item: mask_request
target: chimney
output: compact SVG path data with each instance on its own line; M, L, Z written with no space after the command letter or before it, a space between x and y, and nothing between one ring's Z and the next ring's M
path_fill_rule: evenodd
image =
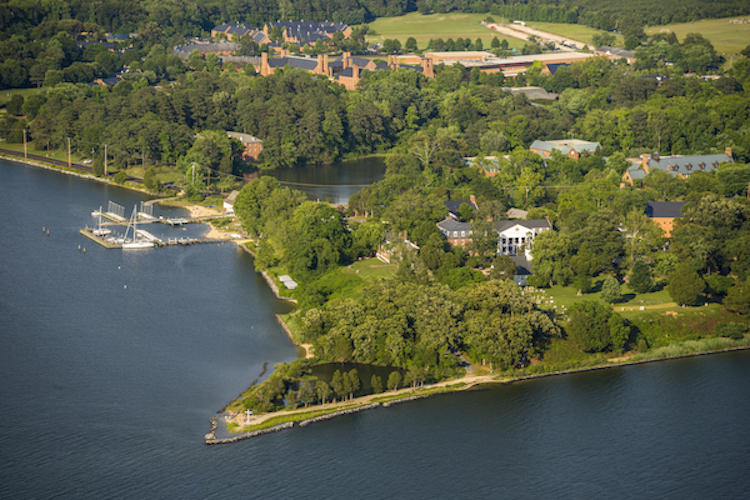
M317 60L316 73L319 74L325 75L323 60L323 55L318 54L320 55L317 55Z
M648 173L648 164L651 158L649 154L642 154L641 157L642 161L642 165L645 171Z
M261 67L260 74L263 76L268 76L270 73L270 68L268 64L268 53L264 51L261 55Z
M329 77L332 76L332 72L329 67L329 65L328 54L324 54L323 57L323 66L324 74Z
M360 72L359 67L355 64L353 65L352 66L352 71L353 85L356 89L356 87L360 80Z
M475 207L477 206L476 203L476 199L474 194L470 195L470 200Z
M727 147L725 150L725 154L731 158L732 158L732 151L731 147Z

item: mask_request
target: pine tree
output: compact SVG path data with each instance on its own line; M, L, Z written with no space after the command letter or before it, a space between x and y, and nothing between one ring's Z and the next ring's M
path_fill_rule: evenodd
M615 277L609 276L605 280L602 286L601 299L609 303L613 303L620 300L621 296L620 283Z
M692 268L689 263L681 262L676 265L674 269L668 276L669 283L668 287L668 291L672 299L678 304L683 306L688 305L694 305L705 286L704 282L701 278Z
M640 294L649 292L653 287L654 283L651 275L651 271L649 267L645 262L639 260L634 263L630 276L629 283L631 289Z

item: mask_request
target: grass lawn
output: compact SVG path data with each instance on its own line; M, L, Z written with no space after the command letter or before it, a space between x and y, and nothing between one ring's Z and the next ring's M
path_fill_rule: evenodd
M368 25L376 31L377 35L368 37L368 41L372 43L382 42L385 38L399 39L403 46L409 37L414 37L417 41L420 49L426 49L429 39L441 37L445 40L449 38L469 38L473 41L477 38L481 38L486 49L490 47L491 39L497 36L499 40L506 38L511 48L522 48L526 41L510 37L504 37L486 28L480 24L489 14L479 14L459 13L423 15L416 12L402 16L386 18L379 18ZM584 25L559 23L535 22L529 22L527 26L574 39L583 42L590 42L593 35L602 31ZM617 35L617 46L623 46L623 36ZM495 17L497 23L507 23L506 19Z
M671 299L667 290L663 288L655 291L643 294L637 294L629 288L628 284L621 284L622 299L613 305L613 310L625 318L632 319L655 312L664 314L670 311L681 315L696 312L713 314L721 310L721 304L708 301L708 306L704 305L686 308L682 308ZM542 301L541 307L548 309L555 308L559 310L566 310L576 303L585 300L593 300L605 303L601 298L601 288L604 278L600 277L593 280L592 292L584 293L581 297L577 296L577 290L572 286L565 287L558 285L545 289L543 294L535 292L536 296Z
M369 27L377 32L377 36L367 36L369 43L378 43L386 39L398 39L403 46L409 37L414 37L417 41L420 49L425 50L429 40L434 38L453 39L461 38L474 40L481 37L485 49L488 49L493 38L497 36L499 40L506 38L511 48L522 48L526 42L515 38L501 36L479 24L489 15L485 14L458 13L425 15L415 12L403 16L384 18L379 18L369 24Z
M598 33L603 33L605 32L588 26L577 24L538 22L527 22L528 27L570 38L585 43L591 43L592 36ZM616 46L621 47L624 45L624 39L621 35L615 34L617 39Z
M397 264L386 264L375 258L371 258L358 261L345 268L340 269L342 274L355 274L365 280L376 277L391 277L395 276L398 269Z
M0 107L4 107L13 95L20 95L24 97L35 94L45 92L47 89L35 88L18 88L14 89L7 89L0 91Z
M723 54L728 58L733 55L738 55L741 50L750 45L750 24L736 24L730 23L730 19L748 19L747 15L744 17L703 20L689 23L682 23L650 27L644 29L648 35L663 32L673 31L681 42L687 33L699 33L709 40L714 46L718 53Z

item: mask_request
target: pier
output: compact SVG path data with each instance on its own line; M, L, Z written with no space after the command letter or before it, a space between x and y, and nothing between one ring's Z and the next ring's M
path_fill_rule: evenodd
M137 229L137 225L142 225L160 223L174 227L195 223L203 223L208 220L214 219L233 218L233 215L217 215L187 218L183 217L167 218L153 216L153 205L146 202L141 202L140 210L134 209L131 219L124 217L125 207L110 201L106 211L101 208L92 212L92 216L99 217L99 226L96 230L88 227L80 230L81 234L104 247L110 249L134 248L129 242L139 240L144 243L151 243L154 247L158 247L212 243L223 243L226 239L214 238L191 238L187 237L162 239L143 229ZM134 235L132 240L128 240L108 229L108 227L122 226L133 227ZM148 248L152 246L139 244L138 248Z
M220 244L228 240L223 239L213 238L177 238L164 240L160 239L145 231L139 230L138 232L143 238L153 242L155 247L175 246L182 245L186 246L190 245L212 243ZM121 239L111 237L107 238L95 235L94 229L88 228L79 230L81 234L104 247L108 249L120 249L123 247Z

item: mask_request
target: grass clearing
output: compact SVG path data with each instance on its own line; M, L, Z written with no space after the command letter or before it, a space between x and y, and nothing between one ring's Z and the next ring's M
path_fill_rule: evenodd
M527 22L527 26L531 28L555 34L586 43L591 43L592 36L599 33L605 33L605 31L593 28L585 25L560 23L540 22ZM618 34L614 34L617 39L615 46L620 47L624 46L624 37Z
M489 49L492 38L496 37L500 40L507 39L510 47L520 49L527 42L509 37L504 37L482 26L480 22L487 18L488 14L459 13L423 15L417 12L413 12L403 16L383 18L378 18L367 26L377 32L377 36L367 36L369 43L381 43L386 39L398 39L403 46L409 37L414 37L420 49L425 50L430 39L440 38L447 39L468 38L473 41L477 38L482 39L485 49Z
M747 15L733 18L707 19L689 23L680 23L661 26L648 27L644 30L648 35L673 31L681 42L688 33L700 33L713 44L718 53L725 55L725 57L738 56L740 51L750 44L750 24L738 24L729 22L733 20L750 19Z
M386 264L375 258L361 260L341 269L341 274L355 274L364 280L379 277L393 277L397 274L398 266L395 264Z
M13 89L7 89L0 91L0 107L4 107L10 100L13 95L20 95L26 98L27 96L46 92L46 89L38 88L15 88Z

